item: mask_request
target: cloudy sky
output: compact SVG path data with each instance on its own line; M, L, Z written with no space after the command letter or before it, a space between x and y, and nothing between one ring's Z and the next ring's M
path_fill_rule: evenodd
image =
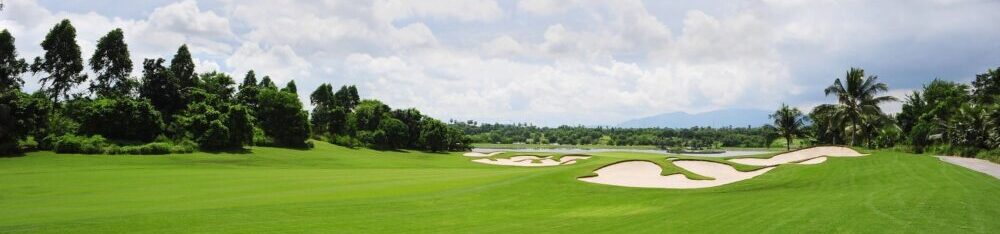
M232 74L239 82L248 69L271 76L280 83L295 79L303 100L320 83L357 84L363 98L377 98L395 108L415 107L439 119L471 119L486 122L528 122L548 126L564 124L611 125L634 118L675 111L694 113L722 109L773 109L783 103L805 108L834 100L823 96L822 90L851 67L861 67L890 85L891 94L900 96L935 78L965 82L1000 63L1000 1L986 0L869 1L788 0L707 1L467 0L282 1L206 0L198 1L2 0L5 6L0 14L0 27L12 31L21 57L34 58L42 53L39 44L47 31L60 19L70 19L78 31L78 41L88 59L98 38L116 27L123 28L136 65L144 58L170 57L181 43L191 46L199 71L218 70ZM38 76L26 78L27 90L38 89ZM898 105L889 105L885 109L898 111Z

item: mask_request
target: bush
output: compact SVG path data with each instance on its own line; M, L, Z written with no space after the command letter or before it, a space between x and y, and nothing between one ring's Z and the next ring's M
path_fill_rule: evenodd
M364 146L362 142L356 138L346 135L335 135L329 142L333 144L351 148L359 147Z
M70 110L74 119L80 122L79 133L86 135L100 135L113 140L121 140L147 142L152 140L162 132L163 124L159 113L146 99L116 98L104 98L91 101L81 101L73 107L81 109Z
M1000 163L1000 149L994 149L990 150L984 150L980 151L976 154L976 158L978 158L990 161L997 163Z
M90 136L90 137L71 135L62 135L53 139L53 150L57 153L68 153L91 154L99 154L104 153L104 148L110 145L105 138L99 135Z

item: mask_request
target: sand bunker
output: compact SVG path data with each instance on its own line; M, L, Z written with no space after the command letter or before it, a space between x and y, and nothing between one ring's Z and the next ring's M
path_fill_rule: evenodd
M764 166L770 166L808 160L823 156L836 157L850 157L865 156L856 151L847 147L827 146L823 146L821 147L814 147L795 151L781 154L765 159L749 158L732 159L728 161L747 165ZM824 161L813 162L816 163L820 163Z
M748 172L741 172L728 165L714 162L681 160L671 162L677 166L697 174L716 178L712 180L692 180L681 174L677 174L666 176L661 175L662 170L660 166L654 163L646 161L626 161L606 166L595 171L597 176L581 178L578 180L594 183L630 187L688 189L714 187L753 178L774 168L770 167Z
M491 157L503 153L501 152L493 152L486 154L488 153L473 152L469 152L464 154L463 155L463 156L470 157Z
M508 158L488 159L488 158L472 160L474 162L495 165L517 166L532 167L551 166L566 165L576 163L577 160L586 159L591 158L588 156L562 156L558 162L550 157L543 157L523 155L523 156L515 156Z
M819 157L815 158L804 161L798 163L796 164L810 165L819 164L825 162L827 159L827 157Z

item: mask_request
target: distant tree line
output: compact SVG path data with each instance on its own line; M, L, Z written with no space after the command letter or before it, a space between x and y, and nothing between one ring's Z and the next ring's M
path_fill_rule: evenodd
M364 146L381 149L416 149L433 151L462 150L468 149L471 139L464 135L459 129L451 127L436 119L423 115L416 109L393 109L377 100L369 99L361 100L355 86L342 86L335 93L332 86L328 84L321 84L310 96L310 101L315 106L312 112L311 124L314 130L313 134L316 139L325 140L335 144L347 146Z
M258 80L254 71L249 71L238 86L232 77L222 72L197 73L187 45L180 46L169 62L162 58L145 59L141 65L142 74L137 78L132 75L133 65L122 29L114 29L98 40L95 51L86 64L76 41L76 31L69 20L62 20L51 29L41 44L44 54L30 62L18 57L13 36L6 30L0 31L0 155L39 149L67 153L155 154L191 152L195 150L240 150L249 145L308 148L310 136L347 136L369 145L385 148L416 148L432 150L462 149L461 137L454 136L455 130L412 109L394 111L374 100L358 101L356 89L352 86L349 94L339 92L327 97L314 93L312 100L317 106L312 119L299 100L296 84L292 80L280 88L267 75ZM29 73L40 77L41 89L31 94L21 92L22 75ZM92 78L83 71L86 67L92 71Z
M607 127L562 126L556 127L538 127L527 123L511 124L481 124L474 121L467 121L463 122L451 121L452 125L462 130L477 143L487 143L510 144L516 143L533 144L586 145L604 145L625 146L654 145L664 149L673 147L702 148L733 147L768 147L777 136L773 127L769 126L753 127L727 127L719 128L703 127L681 128L629 128Z

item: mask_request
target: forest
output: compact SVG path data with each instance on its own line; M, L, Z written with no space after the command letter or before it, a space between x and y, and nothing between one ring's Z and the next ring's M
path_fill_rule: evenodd
M45 54L30 62L18 57L13 35L5 29L0 34L0 156L39 150L50 150L61 153L106 154L153 154L188 153L199 150L210 151L243 152L246 146L268 146L294 148L311 148L310 138L353 147L369 147L381 149L414 149L432 151L463 150L468 148L469 140L458 130L436 119L423 115L416 109L394 110L375 99L360 99L355 86L344 86L334 93L330 84L322 85L310 95L310 102L316 106L310 114L300 101L294 80L280 87L267 75L259 79L251 69L238 86L229 74L218 72L197 73L188 46L181 45L169 62L163 58L144 58L139 78L133 77L134 65L121 29L112 30L98 40L92 57L85 64L76 37L76 30L69 20L63 20L51 29L40 44ZM23 75L30 74L40 77L41 89L30 94L22 91Z

